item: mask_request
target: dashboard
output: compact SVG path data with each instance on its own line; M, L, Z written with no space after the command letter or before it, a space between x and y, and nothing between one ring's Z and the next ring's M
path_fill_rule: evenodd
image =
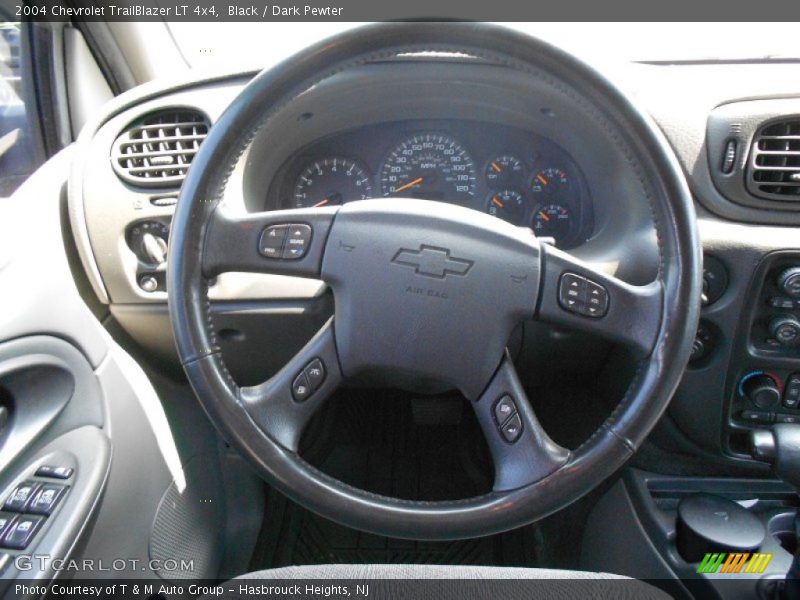
M383 122L331 135L307 145L288 158L272 180L264 209L318 207L371 198L398 197L432 200L454 204L490 214L518 226L531 228L538 237L551 238L557 246L568 249L584 243L593 232L593 209L590 190L578 164L563 148L548 138L527 130L487 122L452 119Z
M349 202L364 197L422 198L455 204L493 215L555 240L556 245L632 284L648 284L659 267L647 196L625 156L610 147L600 119L546 86L493 63L417 59L365 65L318 85L258 133L230 176L225 199L231 211L248 212ZM727 467L751 465L745 451L747 429L785 418L800 418L800 408L787 408L786 400L764 409L763 394L773 403L800 375L800 303L784 280L800 266L800 212L791 196L738 199L748 192L749 152L763 123L800 115L800 102L796 96L796 64L633 65L618 74L632 98L643 103L674 148L694 195L705 256L707 286L695 353L671 402L668 442L686 456L709 451ZM168 316L164 258L184 164L165 161L142 166L138 155L162 147L141 139L144 132L165 131L166 154L185 156L187 165L196 146L179 152L168 144L199 141L253 76L245 73L159 84L129 92L84 130L78 144L68 195L71 226L89 284L121 328L166 370L178 368ZM331 316L333 301L322 281L242 273L222 273L210 288L211 309L228 367L242 384L256 383L281 366ZM517 344L537 383L566 378L595 380L606 363L610 349L569 332L526 329ZM756 382L769 391L749 394ZM584 406L564 406L563 410L581 412ZM796 329L795 341L779 343Z

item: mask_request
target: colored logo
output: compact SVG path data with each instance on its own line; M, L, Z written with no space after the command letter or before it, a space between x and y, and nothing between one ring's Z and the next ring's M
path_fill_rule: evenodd
M751 573L757 574L763 573L769 564L773 555L761 553L707 553L697 568L696 573L709 573L728 574Z

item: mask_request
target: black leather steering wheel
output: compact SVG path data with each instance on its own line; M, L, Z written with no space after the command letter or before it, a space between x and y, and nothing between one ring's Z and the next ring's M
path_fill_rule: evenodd
M637 449L663 413L686 365L698 322L701 262L692 202L684 178L666 141L649 119L597 73L557 49L529 37L487 24L391 23L364 27L329 39L258 75L240 94L212 128L184 182L172 224L168 274L169 306L179 355L194 391L220 432L274 485L309 509L351 527L391 536L421 539L448 539L488 535L535 521L576 500L614 473ZM579 95L608 131L608 143L622 146L651 205L660 263L657 279L645 286L632 286L537 240L531 232L464 208L418 200L366 200L330 208L286 210L232 216L219 204L229 175L257 131L281 107L318 82L345 69L408 51L454 51L490 60L546 80L565 94ZM402 380L437 380L461 391L473 405L495 463L494 490L483 496L448 502L421 502L385 497L352 487L319 472L296 453L303 426L346 377L369 372L390 373ZM627 347L639 363L634 378L615 411L583 445L571 452L554 443L540 426L504 348L514 327L525 319L536 319L604 336ZM255 387L238 387L225 368L209 317L207 281L224 271L275 273L321 279L334 291L335 317L275 376Z

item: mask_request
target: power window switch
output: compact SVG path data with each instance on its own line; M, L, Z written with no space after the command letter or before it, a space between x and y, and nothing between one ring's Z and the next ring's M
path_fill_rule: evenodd
M5 512L0 512L0 540L8 529L13 521L17 515L13 513Z
M58 503L67 491L67 486L60 484L45 484L38 490L30 502L27 511L31 513L49 516L53 511Z
M12 523L9 529L2 539L2 547L17 550L24 550L30 543L45 521L46 517L34 515L21 515Z
M72 468L47 465L41 465L35 473L35 476L56 479L69 479L72 475L74 471Z
M24 512L35 493L39 488L40 484L34 481L26 481L18 485L6 500L3 506L3 510L15 512Z

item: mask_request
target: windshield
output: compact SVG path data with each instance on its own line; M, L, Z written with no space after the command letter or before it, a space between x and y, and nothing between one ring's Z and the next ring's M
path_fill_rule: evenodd
M502 23L507 26L544 39L590 62L663 62L773 60L800 59L800 39L797 35L797 25L791 23ZM360 24L356 23L222 23L175 22L167 24L190 68L213 68L226 67L235 70L257 69L276 62L325 37ZM754 26L770 35L753 36Z

